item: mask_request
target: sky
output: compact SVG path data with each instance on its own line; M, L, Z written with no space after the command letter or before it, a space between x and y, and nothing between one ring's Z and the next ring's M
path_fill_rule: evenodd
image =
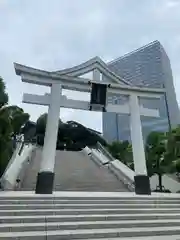
M35 121L39 115L47 111L47 107L27 104L22 104L22 98L23 92L41 94L49 92L49 88L23 83L21 81L20 77L15 74L13 62L16 62L33 67L50 71L59 70L79 64L95 56L101 57L105 62L112 60L148 43L155 40L159 40L165 49L170 59L173 73L175 88L178 102L180 105L180 69L179 65L180 61L180 0L30 0L0 0L0 76L2 76L6 84L9 97L9 104L18 105L31 115L31 119ZM72 120L78 121L87 126L101 131L101 113L95 113L68 109L60 109L60 116L63 121ZM87 94L81 94L64 92L75 99L88 99Z

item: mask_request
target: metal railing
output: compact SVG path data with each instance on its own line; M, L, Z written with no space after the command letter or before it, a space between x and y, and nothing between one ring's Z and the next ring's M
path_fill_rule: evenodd
M134 191L135 186L134 185L134 181L132 181L132 179L127 176L122 170L123 169L118 168L118 171L114 165L111 165L111 168L109 168L124 184L130 191ZM109 160L110 161L108 161L102 164L105 165L110 164L112 162L116 160L107 149L103 146L102 145L102 144L98 142L97 145L97 150ZM121 164L123 164L122 161ZM128 168L127 165L126 167Z
M104 164L104 165L109 163L110 162L115 160L113 157L105 147L104 146L103 147L101 143L97 142L97 150L99 150L108 160L109 158L109 161L105 163Z

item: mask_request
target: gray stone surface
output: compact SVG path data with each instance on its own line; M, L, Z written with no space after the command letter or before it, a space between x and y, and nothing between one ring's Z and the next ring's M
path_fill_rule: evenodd
M102 191L106 192L124 191L122 192L128 191L124 184L117 179L108 169L107 167L103 166L97 166L84 152L58 151L56 152L55 173L54 190L59 191ZM26 173L23 182L22 180L21 190L35 190L37 174L40 166L41 156L41 150L37 148L33 161L31 161L30 165Z
M151 236L149 239L156 239L156 236L166 236L165 239L180 239L180 206L176 201L180 199L161 197L159 197L156 202L153 196L143 197L140 201L140 197L131 194L129 198L122 196L128 193L120 193L116 200L112 198L111 200L106 203L108 197L101 197L101 207L99 207L99 197L92 197L92 202L89 204L89 198L85 192L79 193L77 199L73 198L73 193L66 192L63 198L53 195L45 200L45 196L41 199L44 203L42 205L43 209L39 209L39 206L41 206L39 196L36 200L36 195L24 196L11 199L11 197L6 197L6 203L3 194L0 198L0 239L20 239L22 240L35 239L90 239L99 240L103 238L107 239L116 237L119 238L127 237L127 239L134 237L142 237ZM57 208L57 201L62 202L59 208ZM21 205L29 207L21 209ZM177 238L172 235L178 235ZM72 194L72 198L68 194ZM16 204L18 200L20 204ZM119 204L115 203L119 200ZM105 205L105 209L101 208ZM111 196L112 193L107 193ZM93 207L89 208L90 204ZM8 213L11 213L10 217ZM109 205L107 209L107 204ZM166 208L161 207L166 206ZM96 194L100 193L92 193Z

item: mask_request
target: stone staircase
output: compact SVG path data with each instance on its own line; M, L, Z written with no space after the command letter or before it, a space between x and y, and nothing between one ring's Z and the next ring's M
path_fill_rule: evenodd
M91 239L95 240L100 239L140 239L160 239L167 240L180 239L180 196L171 194L163 195L155 194L151 196L137 196L132 193L115 193L69 192L56 192L52 195L38 195L28 192L0 192L0 239L36 240L47 239L51 240L64 239Z
M108 192L112 191L114 192L118 191L123 192L129 192L128 188L119 180L116 177L108 168L107 166L99 166L91 160L89 156L82 151L77 152L71 151L56 151L55 168L55 173L54 190L57 191L93 191L91 192L97 191ZM38 172L40 167L41 155L42 152L41 149L36 149L34 156L27 169L24 173L24 177L22 178L21 183L19 190L26 191L34 191L36 186L36 180Z

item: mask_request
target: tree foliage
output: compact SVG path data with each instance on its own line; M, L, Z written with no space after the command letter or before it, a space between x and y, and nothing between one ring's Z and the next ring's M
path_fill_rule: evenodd
M148 135L145 148L146 158L147 168L148 174L150 177L155 174L157 174L159 181L159 185L157 186L160 191L164 191L163 190L162 176L165 174L173 172L172 171L172 162L173 162L171 158L166 157L167 155L167 141L168 141L166 133L158 132L153 132Z
M109 151L112 155L114 158L119 160L123 163L125 164L132 169L134 169L133 160L132 152L132 148L131 144L127 141L114 141L113 143L108 145L107 147Z
M24 124L28 121L30 116L29 115L28 113L24 113L23 109L15 105L16 106L8 106L1 108L0 113L0 115L5 117L9 122L9 123L11 126L11 134L12 136L16 136L16 135L20 134L21 129Z
M167 145L167 152L166 150L165 158L170 159L172 160L171 171L174 172L180 173L180 125L176 128L171 130L167 135L167 140L168 138Z
M16 140L16 136L20 133L21 129L22 126L27 122L29 118L29 114L25 113L24 113L23 109L22 109L17 106L9 106L7 105L8 101L8 95L6 92L5 83L4 83L2 78L0 78L0 174L1 176L3 172L9 161L13 151L13 140Z
M6 93L6 89L5 84L2 78L0 76L0 108L1 108L6 104L8 103L8 94Z
M87 146L92 146L96 145L97 141L104 145L106 145L107 144L105 140L93 130L88 128L77 122L73 121L69 121L65 123L60 119L59 120L59 125L57 139L57 149L64 149L64 147L68 150L80 150ZM45 130L46 126L47 119L47 115L46 113L41 115L38 119L36 123L36 129L37 141L39 145L43 145L44 143Z
M151 132L146 140L145 147L146 162L148 175L150 177L157 173L159 181L159 186L157 186L160 191L163 191L163 187L162 176L165 174L173 173L177 172L180 173L180 126L179 126L171 131L166 133L158 132ZM108 149L114 158L118 159L132 169L133 169L133 161L132 148L128 141L122 142L113 142L112 144L108 145Z
M169 163L170 162L166 162L164 156L165 156L166 148L166 136L164 133L160 132L153 132L151 133L150 133L148 137L147 137L145 149L147 166L148 174L150 177L155 174L163 174L167 172L167 166Z

